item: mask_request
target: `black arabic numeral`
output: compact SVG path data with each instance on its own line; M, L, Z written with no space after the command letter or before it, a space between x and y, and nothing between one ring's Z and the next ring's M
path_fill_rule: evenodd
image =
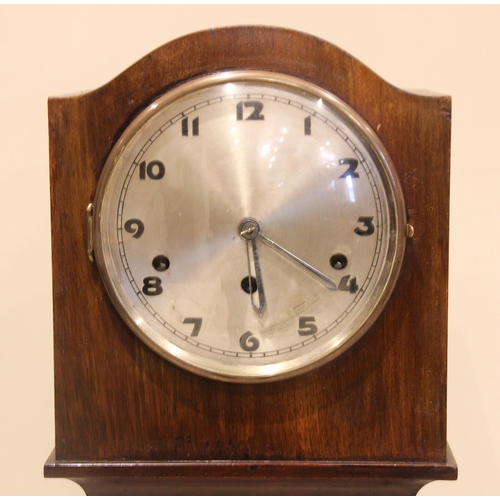
M133 238L140 238L144 232L144 225L142 221L138 219L130 219L125 222L124 227L124 228L126 232L131 233Z
M165 168L164 164L160 161L155 160L146 164L145 160L139 164L139 178L144 181L147 177L153 180L159 180L163 178L165 174Z
M182 136L189 136L189 121L188 117L185 117L181 122L181 130ZM199 136L199 118L197 117L192 120L192 135L195 136Z
M184 319L183 324L193 324L193 328L192 332L190 336L194 337L198 336L199 333L202 325L202 318L188 318L188 317Z
M340 178L344 178L348 177L355 178L359 178L359 173L355 171L358 166L359 161L353 158L345 158L339 160L339 165L348 165L349 168L340 176Z
M238 121L243 120L243 108L249 108L247 107L253 108L252 113L244 120L264 120L264 115L260 114L263 108L263 103L259 101L240 101L236 106L236 118Z
M311 135L312 126L311 121L311 116L309 116L304 119L304 134L307 135Z
M359 217L357 222L363 224L364 229L357 226L354 230L355 233L361 236L368 236L374 233L375 229L375 227L372 221L373 221L374 217L373 217L361 216L363 217Z
M149 296L153 296L160 295L163 291L161 284L161 279L157 277L146 277L143 281L144 285L142 291L145 295Z
M259 340L255 337L254 337L252 332L248 331L241 336L239 343L241 348L249 353L258 349L260 344Z
M347 276L343 276L339 284L338 289L338 290L342 291L346 291L352 294L356 293L358 291L359 287L357 284L357 280L355 276L351 279L350 280L350 275L345 275Z
M299 327L298 331L299 335L303 336L312 335L316 333L318 329L315 323L315 316L303 316L299 318Z

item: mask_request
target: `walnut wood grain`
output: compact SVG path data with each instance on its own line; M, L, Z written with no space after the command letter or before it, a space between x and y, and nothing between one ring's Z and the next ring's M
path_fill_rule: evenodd
M446 379L450 123L451 98L414 95L394 88L353 57L334 46L309 35L279 28L239 27L205 31L177 39L152 52L103 87L87 94L49 99L49 116L54 308L56 456L58 462L165 461L355 461L403 463L447 463L446 424ZM392 157L402 185L409 222L415 227L415 236L408 241L402 269L396 288L381 316L367 334L345 354L324 367L291 380L257 385L228 384L205 379L177 368L154 353L129 331L108 299L96 266L87 259L85 207L93 200L99 176L110 149L132 118L159 94L181 82L199 75L235 68L260 69L289 73L326 88L351 105L377 132Z

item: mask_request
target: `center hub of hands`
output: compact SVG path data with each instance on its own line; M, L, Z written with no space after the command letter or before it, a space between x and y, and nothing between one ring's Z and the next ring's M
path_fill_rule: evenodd
M238 231L240 235L243 239L250 240L257 238L261 229L261 226L258 221L253 218L245 218L239 223L238 227Z

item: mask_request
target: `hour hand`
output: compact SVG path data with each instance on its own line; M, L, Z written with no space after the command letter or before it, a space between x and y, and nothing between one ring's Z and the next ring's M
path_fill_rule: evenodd
M247 252L248 276L249 282L251 303L253 308L261 318L263 316L266 306L266 299L265 295L261 269L256 240L258 233L258 228L253 224L251 220L245 220L240 223L239 230L241 237L246 240ZM251 263L253 259L256 278L258 301L258 305L255 303L253 294L250 283L251 281Z

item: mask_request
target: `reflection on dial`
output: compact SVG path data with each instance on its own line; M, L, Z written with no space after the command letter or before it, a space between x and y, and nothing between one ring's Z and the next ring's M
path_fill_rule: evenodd
M163 96L131 125L111 155L100 183L96 202L100 216L96 239L101 242L98 263L108 289L124 319L148 344L169 359L197 373L226 380L247 381L280 378L305 371L333 357L356 339L373 319L390 291L402 250L401 235L402 209L395 181L379 147L370 146L371 139L336 100L301 82L308 92L298 89L296 80L283 77L284 82L275 82L276 75L256 73L200 80Z

